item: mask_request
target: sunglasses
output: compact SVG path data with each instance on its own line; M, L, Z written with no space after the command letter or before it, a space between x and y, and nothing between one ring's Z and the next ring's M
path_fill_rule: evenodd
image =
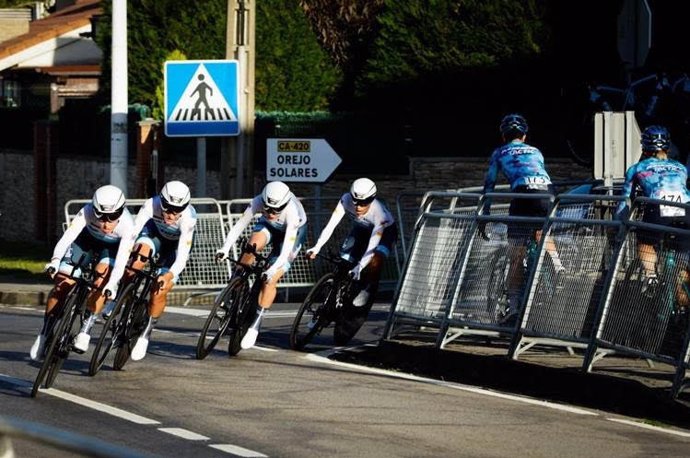
M105 221L110 222L118 220L121 216L123 212L123 208L113 213L100 213L94 210L94 213L97 219L101 221Z
M278 214L282 211L284 207L280 208L276 208L265 206L263 206L263 211L269 214Z
M353 202L355 206L359 207L363 207L368 205L372 203L373 199L369 198L370 199L359 200L353 199Z
M181 213L184 209L184 207L179 207L165 204L161 201L161 207L163 212L169 214L177 214Z

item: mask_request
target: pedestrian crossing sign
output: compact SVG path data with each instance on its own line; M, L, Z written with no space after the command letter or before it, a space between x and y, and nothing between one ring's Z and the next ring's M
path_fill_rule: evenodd
M202 61L166 61L164 69L165 105L165 136L239 136L238 103L239 99L238 64L237 60L204 60Z

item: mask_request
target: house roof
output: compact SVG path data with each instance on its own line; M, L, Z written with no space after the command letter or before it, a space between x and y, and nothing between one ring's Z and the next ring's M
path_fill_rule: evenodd
M4 41L0 47L0 71L13 67L54 67L62 64L71 65L89 65L100 64L100 50L94 51L97 47L93 41L79 34L91 31L91 18L102 13L100 0L76 0L74 4L64 8L45 18L30 22L28 33ZM72 50L69 57L67 51L68 47Z

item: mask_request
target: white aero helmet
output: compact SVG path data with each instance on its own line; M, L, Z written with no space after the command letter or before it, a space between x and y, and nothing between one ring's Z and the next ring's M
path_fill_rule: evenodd
M361 203L366 205L372 202L376 196L377 190L375 183L368 178L359 178L353 182L350 189L350 193L355 203Z
M124 210L125 201L125 197L122 191L117 187L113 185L106 185L97 189L94 194L92 200L93 211L97 218L102 219L107 219L111 221L117 220L122 214Z
M278 212L282 210L286 206L289 201L291 196L291 192L288 186L284 183L280 181L274 181L267 183L262 192L262 198L265 211Z
M191 197L189 187L180 181L170 181L165 184L161 190L160 195L160 199L161 205L164 211L178 213L182 212L189 204Z

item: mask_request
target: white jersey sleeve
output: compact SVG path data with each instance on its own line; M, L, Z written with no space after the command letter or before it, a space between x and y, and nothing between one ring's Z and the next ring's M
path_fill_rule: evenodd
M335 229L346 213L343 203L344 196L342 196L336 207L332 213L330 218L328 222L322 231L313 249L318 253L328 241L332 235Z
M372 258L374 254L375 249L379 244L385 228L393 224L394 220L389 210L377 199L372 202L372 206L367 214L370 219L374 224L368 244L364 254L360 260L359 264L362 269L366 267Z
M129 211L126 208L119 220L116 230L120 236L120 241L113 268L109 280L112 284L117 284L123 275L127 263L135 240L136 234L134 231L134 220Z
M296 243L299 228L306 223L306 215L300 201L293 195L290 202L284 210L285 222L285 235L279 256L273 264L272 267L279 269L283 267L287 263Z
M175 260L170 269L174 276L174 282L176 282L180 274L185 267L188 261L190 252L192 247L194 232L197 220L196 212L191 205L183 212L179 222L180 230L180 236L178 242L177 254Z
M70 246L86 226L87 222L85 214L86 207L82 207L80 210L71 222L67 229L57 243L54 248L51 261L58 261L62 259Z

